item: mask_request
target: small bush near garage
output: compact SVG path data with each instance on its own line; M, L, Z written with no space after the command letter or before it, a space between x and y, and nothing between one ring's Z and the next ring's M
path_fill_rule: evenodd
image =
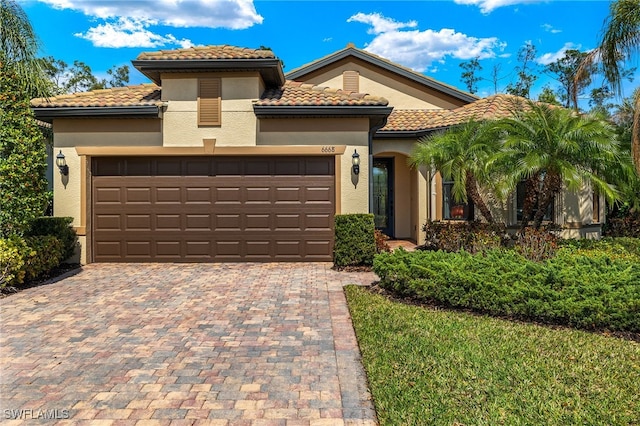
M373 214L347 214L345 215L335 215L335 222L334 266L338 267L359 266L371 266L376 252L376 243L374 218Z
M71 217L39 217L32 222L28 236L54 236L62 243L63 249L62 260L66 260L73 256L75 251L78 240L77 234L71 225L73 220Z
M62 260L64 249L63 245L55 236L35 236L22 238L15 236L4 239L0 239L0 249L1 253L0 258L0 289L9 286L14 286L18 287L26 281L31 280L52 269L59 265Z
M527 259L513 250L497 249L474 255L466 252L455 253L418 251L410 253L402 250L380 254L375 259L373 269L380 278L380 285L385 289L429 303L458 308L471 309L478 312L548 323L561 324L584 329L604 329L640 333L640 263L638 259L616 258L603 251L593 250L588 253L577 252L573 249L559 250L554 257L542 262L535 262Z

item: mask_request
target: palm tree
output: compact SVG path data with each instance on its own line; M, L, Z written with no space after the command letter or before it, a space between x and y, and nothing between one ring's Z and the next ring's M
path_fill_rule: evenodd
M470 198L486 221L490 223L494 222L492 214L480 192L481 188L488 182L488 170L487 165L491 156L498 150L498 139L491 136L491 128L487 124L474 121L471 121L455 126L443 132L435 133L421 139L413 151L410 160L412 166L426 165L439 171L444 179L453 180L452 195L455 202L467 203Z
M533 218L536 229L540 227L545 214L563 187L576 192L590 182L592 188L612 201L620 197L613 183L613 170L619 169L620 151L613 127L606 122L591 116L580 115L570 110L536 102L529 101L525 109L510 117L495 122L496 130L503 134L501 158L498 163L509 165L505 180L513 191L517 182L526 180L526 187L524 220L523 227L528 225L528 213L537 200L538 208Z
M617 0L610 4L610 14L604 23L602 37L598 47L588 55L576 77L577 81L587 78L587 70L597 59L601 61L604 76L611 85L613 90L620 95L622 91L623 74L621 64L636 55L640 48L640 0ZM632 157L636 170L640 175L640 97L636 91L635 102L636 106L635 111L632 144Z
M0 0L0 56L0 62L4 63L6 67L11 69L24 86L25 93L31 97L46 96L49 87L49 83L36 56L39 49L39 43L36 35L24 10L19 6L15 0Z

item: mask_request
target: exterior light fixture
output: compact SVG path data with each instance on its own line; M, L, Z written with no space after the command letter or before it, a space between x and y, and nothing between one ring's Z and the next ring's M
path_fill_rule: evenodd
M352 168L354 175L358 175L360 171L360 156L354 148L354 152L352 155Z
M60 149L59 153L56 157L56 164L59 169L60 173L64 176L68 176L69 172L69 168L67 164L66 165L66 160L64 155Z

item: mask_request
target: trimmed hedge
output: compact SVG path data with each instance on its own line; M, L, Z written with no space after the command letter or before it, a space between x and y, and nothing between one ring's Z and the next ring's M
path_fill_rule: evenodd
M497 249L475 255L465 252L454 253L436 252L407 252L403 250L380 254L375 259L373 269L380 278L380 286L404 296L410 296L426 302L459 308L471 309L479 312L544 322L568 325L586 329L604 329L640 332L640 262L619 258L613 258L606 253L594 251L583 255L572 250L559 250L555 257L542 262L531 261L512 250Z
M478 221L471 222L427 221L422 229L425 234L425 244L420 248L426 250L440 250L448 252L456 252L463 250L472 253L480 252L489 249L498 248L507 245L510 240L504 225L483 223Z
M0 256L0 289L9 286L18 286L24 283L24 281L33 279L59 265L62 260L64 250L63 245L55 236L37 236L21 238L16 236L13 236L6 239L0 239L0 249L3 253Z
M77 234L71 226L74 218L68 217L39 217L31 222L31 228L27 235L28 236L55 236L63 245L63 249L62 260L66 260L74 255L75 250L78 240Z
M335 228L334 265L338 267L353 266L371 266L376 252L376 243L374 218L373 214L346 214L346 215L335 215Z

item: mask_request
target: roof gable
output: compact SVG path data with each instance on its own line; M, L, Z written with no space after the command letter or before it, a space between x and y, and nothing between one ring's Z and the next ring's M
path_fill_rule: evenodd
M335 66L339 63L349 59L353 59L361 61L395 75L430 90L434 90L457 100L462 104L472 102L479 98L475 95L462 91L454 87L438 81L381 57L357 48L353 44L349 44L346 48L333 53L291 71L286 74L287 79L304 81L307 78L312 75Z

